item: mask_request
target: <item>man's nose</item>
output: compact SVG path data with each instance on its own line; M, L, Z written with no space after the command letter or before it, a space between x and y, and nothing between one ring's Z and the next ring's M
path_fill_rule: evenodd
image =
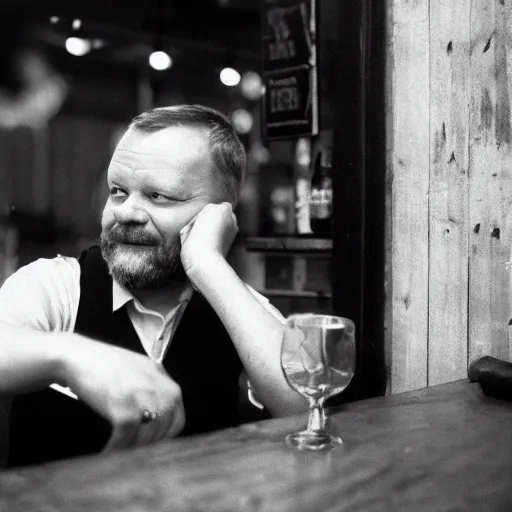
M114 214L117 222L122 223L131 223L131 222L143 224L147 223L149 219L149 215L140 200L133 196L129 196L123 203L119 204L114 207Z

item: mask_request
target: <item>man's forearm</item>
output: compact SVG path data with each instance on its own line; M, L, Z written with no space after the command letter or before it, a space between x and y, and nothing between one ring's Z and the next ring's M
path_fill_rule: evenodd
M0 394L9 395L42 389L57 381L60 370L60 362L56 348L60 334L42 332L27 328L17 328L4 325L0 325Z
M210 261L190 277L194 285L205 297L214 309L226 328L238 352L253 387L259 399L269 410L273 416L281 416L307 410L307 402L288 385L281 369L280 356L282 340L285 326L266 309L251 293L229 265L223 258Z

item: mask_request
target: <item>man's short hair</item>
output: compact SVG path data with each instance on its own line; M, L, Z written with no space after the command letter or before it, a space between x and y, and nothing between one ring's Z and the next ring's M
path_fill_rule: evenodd
M221 177L224 187L232 201L236 203L239 190L245 177L246 167L246 154L245 150L228 118L220 112L211 108L199 105L178 105L174 106L153 109L134 117L129 126L144 133L153 133L174 126L186 126L204 128L208 131L208 142L213 161Z

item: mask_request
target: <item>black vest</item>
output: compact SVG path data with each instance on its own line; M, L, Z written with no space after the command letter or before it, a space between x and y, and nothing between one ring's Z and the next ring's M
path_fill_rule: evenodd
M237 425L238 380L243 366L223 325L207 301L195 291L178 326L164 361L165 370L181 387L187 424L180 435L188 435ZM83 403L49 389L40 392L21 395L14 399L11 415L10 450L8 466L23 465L93 453L100 451L108 439L111 432L110 424ZM97 246L82 253L79 259L81 270L80 284L81 290L75 332L140 353L145 353L125 309L112 313L112 278Z

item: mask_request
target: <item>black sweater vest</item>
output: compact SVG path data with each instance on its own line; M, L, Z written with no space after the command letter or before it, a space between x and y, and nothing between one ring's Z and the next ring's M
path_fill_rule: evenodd
M210 431L235 425L237 421L238 380L242 367L239 357L223 325L207 301L195 291L178 326L163 363L167 373L181 386L186 418L186 424L181 436ZM11 422L9 466L23 465L99 452L107 441L111 431L110 425L82 402L73 400L50 389L16 397L11 412ZM81 270L80 285L81 289L75 332L140 353L145 352L124 308L112 313L112 278L97 246L82 253L79 259Z

